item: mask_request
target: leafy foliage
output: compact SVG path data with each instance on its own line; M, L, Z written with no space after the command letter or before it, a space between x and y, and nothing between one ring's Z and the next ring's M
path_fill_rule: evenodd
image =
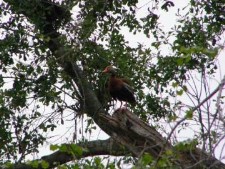
M179 98L185 95L190 97L194 105L202 101L202 87L207 95L211 91L205 86L207 82L202 82L202 86L200 93L195 92L190 84L192 72L198 72L204 81L207 76L212 77L216 74L218 67L216 60L221 48L220 38L224 31L224 5L218 1L190 1L185 14L177 13L178 23L168 32L164 31L161 25L159 11L170 12L170 8L176 6L176 2L168 1L152 1L140 7L138 0L100 1L55 1L22 1L6 0L1 4L0 37L0 134L0 148L1 164L6 161L21 162L31 153L37 153L40 146L46 142L48 138L47 133L51 132L64 123L63 116L68 111L75 112L66 118L70 120L80 117L85 113L85 101L78 87L79 81L68 74L61 68L66 61L75 61L84 72L85 76L98 97L105 110L111 110L113 106L109 97L105 91L105 84L108 78L101 74L102 69L110 64L116 65L120 70L118 74L124 77L129 77L135 90L138 104L133 111L146 122L157 122L161 120L175 121L184 116L190 120L194 120L201 128L198 137L202 140L202 144L210 144L206 149L211 152L216 139L221 136L221 132L210 132L217 119L210 120L212 116L218 117L218 111L212 114L208 104L206 109L197 108L198 114L189 110L193 107L181 101L172 102L173 98ZM149 43L131 45L122 29L127 29L132 36L136 37L140 34L144 34ZM82 156L82 150L74 144L69 152L67 145L52 145L50 149L68 152L78 156ZM100 158L96 157L91 161L87 160L83 168L105 168ZM139 162L145 167L153 162L152 156L144 155ZM170 161L166 157L159 162L159 167L170 166ZM145 8L145 16L139 18L138 11ZM206 126L202 116L207 117L212 126ZM58 41L65 46L53 46L53 41ZM89 124L94 122L89 120L88 126L90 130L96 129ZM178 144L177 148L183 148L188 144ZM48 168L48 164L43 161L42 168ZM162 51L168 47L170 51L166 54ZM79 10L76 14L71 15L75 8ZM107 168L116 168L113 163ZM56 53L60 53L62 57L55 57ZM39 164L33 163L34 167Z

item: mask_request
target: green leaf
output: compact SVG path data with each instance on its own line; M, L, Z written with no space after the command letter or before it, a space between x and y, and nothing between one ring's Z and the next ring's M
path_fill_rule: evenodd
M53 151L60 149L59 148L59 146L55 144L56 145L50 145L50 150Z
M75 155L77 157L83 156L82 155L83 151L82 147L79 146L75 144L61 144L63 145L59 146L59 150L62 152L64 152Z
M178 87L179 84L177 82L173 82L172 85L174 88Z
M192 110L188 110L187 112L186 110L186 118L188 119L192 119L193 117L193 111Z
M31 162L31 161L27 163L29 164L34 168L38 168L39 162L36 160L34 161Z
M61 152L65 152L69 153L68 148L67 150L67 145L66 144L62 144L59 148L59 149Z
M184 59L182 58L178 58L176 61L178 66L182 66L184 63Z
M101 163L101 158L97 157L94 158L94 162L98 167Z
M49 168L49 163L43 160L42 159L41 164L42 168L46 169Z
M71 147L73 154L77 157L83 156L82 155L83 151L82 147L75 145L77 144L72 144Z
M149 154L146 153L142 156L141 161L144 166L145 166L151 163L152 163L153 159L153 157Z
M183 90L182 89L177 91L177 95L181 96L183 94Z

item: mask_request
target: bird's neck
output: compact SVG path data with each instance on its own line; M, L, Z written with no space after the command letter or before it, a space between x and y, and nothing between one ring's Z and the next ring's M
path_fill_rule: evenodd
M115 73L111 73L111 78L115 78L116 76L116 74Z

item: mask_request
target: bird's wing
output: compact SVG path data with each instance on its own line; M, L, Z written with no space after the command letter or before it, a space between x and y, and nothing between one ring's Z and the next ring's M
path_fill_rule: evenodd
M123 82L124 87L131 93L133 94L134 93L134 89L128 84L125 82Z
M123 82L129 85L130 84L132 83L127 79L125 78L120 78Z
M134 95L134 91L132 87L126 83L124 81L123 86L121 93L122 91L121 95L124 95L121 97L126 97L122 99L124 99L132 104L135 104L136 102Z

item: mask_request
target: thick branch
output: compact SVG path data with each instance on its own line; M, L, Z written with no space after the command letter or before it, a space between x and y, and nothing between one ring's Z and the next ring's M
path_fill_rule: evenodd
M120 156L125 155L129 153L125 148L119 145L112 140L114 139L108 139L106 140L99 140L91 141L83 143L78 143L77 145L81 147L82 147L83 151L82 155L78 157L75 156L71 154L65 152L57 151L49 155L45 156L44 156L40 159L34 160L33 162L38 161L41 163L42 159L43 160L48 163L50 169L58 166L59 165L64 164L73 160L79 160L79 159L91 156L102 155L107 155ZM15 169L33 169L32 165L32 161L28 164L25 163L21 164L16 164L12 167ZM41 169L43 168L40 163L38 168ZM4 167L0 167L0 169L2 168Z
M116 112L113 116L109 116L102 107L100 103L90 85L87 78L84 73L76 63L72 61L69 61L63 57L66 52L66 50L62 44L60 44L60 35L56 32L54 25L49 25L48 29L43 25L36 25L46 36L50 37L50 41L46 45L52 52L59 62L59 63L65 71L74 81L77 85L83 98L83 102L85 106L85 111L99 126L103 130L113 138L116 142L120 143L126 147L132 154L138 157L142 155L143 152L147 152L152 155L153 158L156 158L168 150L173 150L172 145L165 140L154 128L150 126L145 123L134 114L126 109L121 109ZM209 168L207 167L216 168L225 168L223 164L214 158L202 151L197 149L185 152L180 152L175 162L173 163L184 168L188 167L199 168ZM31 16L31 14L24 12L25 15L32 20L34 18L39 17L41 11L33 11ZM11 4L16 6L17 1L8 0ZM61 158L57 159L61 164L68 161L60 161ZM14 8L19 12L25 11L20 9ZM32 4L29 10L32 11ZM33 1L36 2L43 2L41 1ZM46 160L50 158L45 157ZM23 6L19 5L18 8ZM35 20L32 21L35 23ZM213 164L213 167L210 165Z

